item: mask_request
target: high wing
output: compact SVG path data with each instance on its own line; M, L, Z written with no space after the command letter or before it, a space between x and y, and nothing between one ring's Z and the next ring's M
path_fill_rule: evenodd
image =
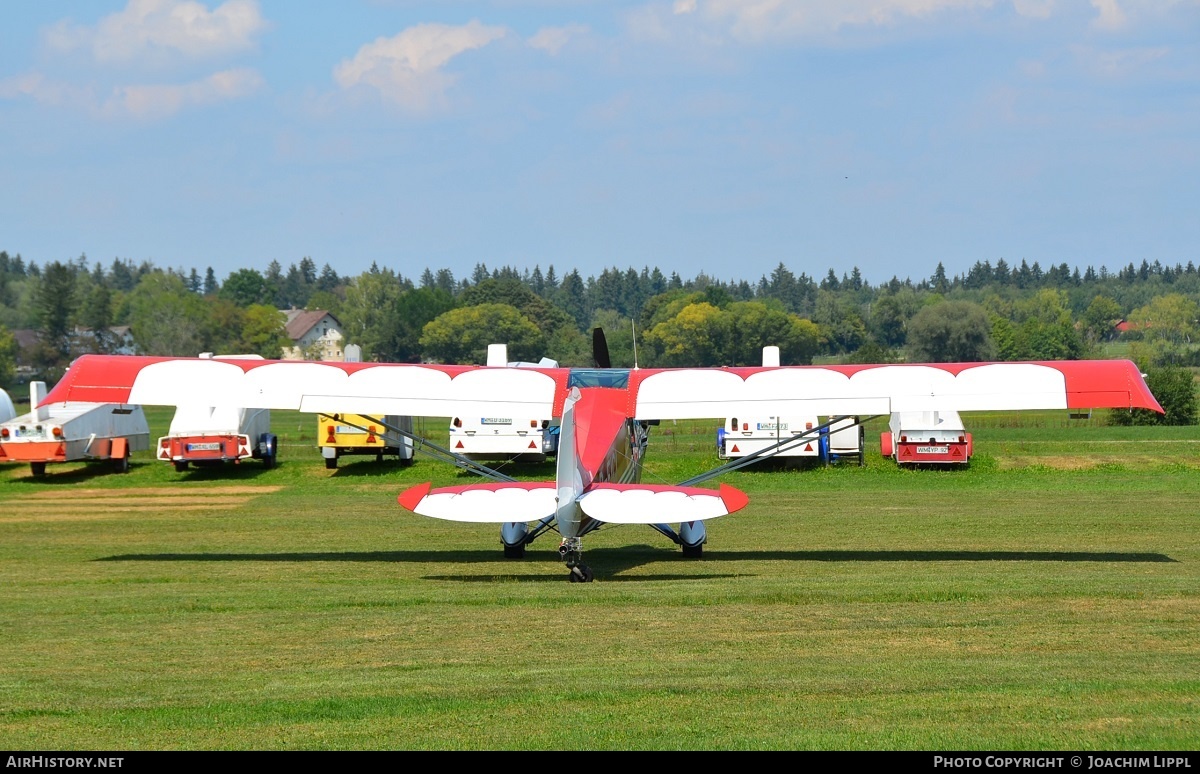
M804 366L649 370L631 373L630 386L635 398L634 413L638 419L685 419L767 414L839 415L944 410L964 411L1105 408L1162 410L1134 363L1122 360L983 363Z
M1108 408L1162 410L1134 363L1124 360L995 363L799 366L724 368L636 369L629 372L627 416L641 420L726 417L739 413L886 414L896 411L951 410L959 411ZM199 404L293 410L312 413L355 412L438 417L478 411L561 417L571 369L182 358L85 355L76 360L42 404L73 401L161 405Z
M554 416L555 403L565 394L566 369L556 369L262 360L257 361L159 357L83 355L75 361L44 402L97 401L99 396L122 396L119 401L139 405L182 405L195 404L291 410L312 413L386 414L437 417L473 412L544 416Z

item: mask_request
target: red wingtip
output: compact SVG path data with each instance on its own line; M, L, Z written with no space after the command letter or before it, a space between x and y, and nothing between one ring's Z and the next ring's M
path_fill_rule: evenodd
M403 507L411 511L416 512L416 508L419 503L429 492L431 488L431 482L427 482L411 487L403 492L398 497L398 503Z
M719 488L719 493L721 498L724 503L728 513L732 513L739 510L747 505L749 501L748 496L740 490L731 486L722 483Z

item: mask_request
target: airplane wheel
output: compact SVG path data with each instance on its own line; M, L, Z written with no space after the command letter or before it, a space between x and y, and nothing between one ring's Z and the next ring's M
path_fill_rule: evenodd
M569 581L573 583L583 583L592 582L594 577L592 570L585 565L578 565L570 571L569 577Z
M703 544L692 546L682 546L682 553L685 558L701 558L703 554Z
M179 472L183 472L187 470L189 466L188 460L177 460L173 462L175 471Z
M338 464L336 457L334 458L325 458L325 469L336 469Z
M525 547L523 544L518 546L504 545L504 557L510 559L522 559L525 555Z

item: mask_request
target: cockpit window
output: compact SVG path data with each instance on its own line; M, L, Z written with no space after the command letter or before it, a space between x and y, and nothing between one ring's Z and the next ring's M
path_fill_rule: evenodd
M569 371L568 387L600 387L623 388L628 388L629 369L584 369L574 368Z

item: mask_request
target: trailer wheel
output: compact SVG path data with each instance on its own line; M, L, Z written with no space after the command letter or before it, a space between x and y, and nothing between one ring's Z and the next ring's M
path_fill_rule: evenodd
M189 466L188 460L176 460L173 464L176 472L183 472L187 470Z
M858 445L859 449L858 458L858 463L859 467L863 467L865 464L865 429L860 423L859 428L859 434Z
M31 462L30 464L32 476L41 476L45 474L46 468L46 462Z
M325 458L325 468L331 470L337 468L338 463L336 456L331 458Z
M129 456L122 456L114 460L114 468L117 473L128 473L130 468Z

